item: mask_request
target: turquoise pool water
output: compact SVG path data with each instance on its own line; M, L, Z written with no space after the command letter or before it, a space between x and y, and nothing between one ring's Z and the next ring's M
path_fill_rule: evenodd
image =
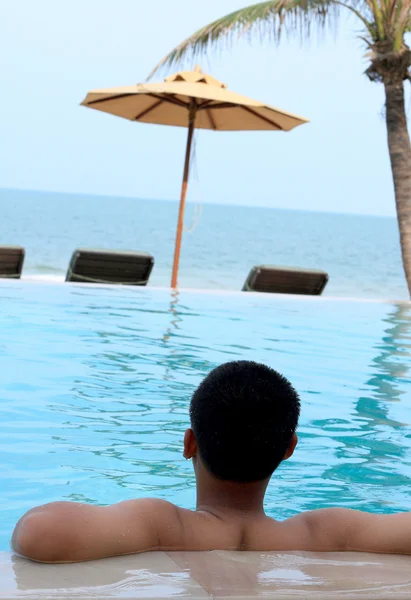
M411 510L411 305L275 297L262 295L181 293L178 297L161 290L90 287L4 282L0 284L0 549L7 549L13 525L20 515L34 505L59 499L104 503L145 496L159 496L192 508L194 504L194 481L189 464L181 457L182 435L188 424L187 410L191 392L205 374L217 364L232 359L247 358L266 362L289 376L301 394L303 403L299 448L294 458L280 468L268 491L267 511L281 520L302 510L338 505L380 512Z

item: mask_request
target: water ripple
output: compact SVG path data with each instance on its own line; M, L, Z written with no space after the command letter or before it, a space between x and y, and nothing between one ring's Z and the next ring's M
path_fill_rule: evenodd
M203 295L192 293L173 295L159 291L8 283L1 284L0 339L0 464L0 548L6 549L13 524L20 515L34 504L61 499L105 504L133 497L158 496L192 507L195 493L191 467L181 456L183 432L188 425L188 403L194 388L209 370L224 360L243 358L264 361L290 377L302 396L303 406L299 448L294 458L280 468L269 489L266 506L271 514L283 519L301 510L337 505L383 512L410 510L411 498L411 306L370 303L311 301L246 295Z

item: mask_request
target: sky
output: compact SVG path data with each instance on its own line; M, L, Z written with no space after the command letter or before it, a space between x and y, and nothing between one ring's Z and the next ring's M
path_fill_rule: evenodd
M0 103L0 187L177 200L179 196L186 137L184 129L134 123L79 106L88 90L143 82L155 64L172 48L203 25L244 5L244 0L158 0L152 3L140 0L0 0L0 73L2 93ZM265 206L309 210L384 215L396 214L386 140L383 86L369 82L363 73L367 65L358 22L344 18L337 31L313 36L309 43L301 44L298 36L283 39L279 47L268 41L236 42L231 50L217 51L198 61L204 70L227 84L230 89L310 119L310 123L289 132L198 132L196 159L198 179L190 188L189 201Z

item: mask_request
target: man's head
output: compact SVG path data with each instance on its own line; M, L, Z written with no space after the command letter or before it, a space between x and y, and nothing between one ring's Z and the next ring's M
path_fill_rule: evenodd
M296 441L295 433L298 423L300 408L300 401L297 393L288 380L272 369L264 365L249 361L239 361L224 364L212 371L203 381L194 393L190 408L191 425L195 436L189 431L185 441L185 457L190 458L197 452L210 473L221 480L241 483L262 481L269 478L281 462L292 454Z

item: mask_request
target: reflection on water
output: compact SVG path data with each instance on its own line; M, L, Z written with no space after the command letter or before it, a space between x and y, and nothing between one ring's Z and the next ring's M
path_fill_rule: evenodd
M351 303L245 295L207 295L110 288L7 285L7 310L0 312L1 354L0 485L0 547L6 548L13 524L22 513L35 504L62 498L104 504L135 497L159 496L191 508L194 504L194 483L191 465L182 459L182 439L188 423L188 403L195 387L210 369L223 361L242 358L263 361L289 376L301 394L303 403L299 448L294 458L281 468L268 489L267 512L281 519L300 511L334 504L380 511L408 510L411 503L411 462L410 306L373 303Z
M350 457L354 462L350 469L344 471L348 475L347 482L356 482L363 485L384 483L399 488L410 485L410 473L411 459L408 446L402 443L402 439L407 433L409 424L393 419L390 410L392 402L399 402L402 397L410 399L410 381L408 375L410 367L411 347L411 307L405 304L392 307L382 321L384 328L382 337L373 347L378 353L370 363L371 375L366 382L365 395L360 396L353 406L353 418L348 431L345 426L341 434L334 437L342 444L335 453L338 458ZM324 476L331 479L341 480L341 464L335 464L325 472ZM383 511L386 504L395 504L395 499L379 498L379 502L372 505L373 510ZM392 469L393 461L397 462L397 470Z
M179 336L184 308L179 306L179 293L173 290L170 294L169 306L158 308L136 305L124 310L114 310L111 306L98 303L88 303L84 311L84 315L105 314L104 329L85 333L84 342L89 343L89 336L98 337L98 345L92 342L94 351L87 360L87 364L93 374L85 383L83 379L76 381L72 389L73 395L89 402L79 407L82 420L97 424L96 432L101 436L110 437L110 442L102 448L91 449L88 444L84 450L100 458L98 467L84 467L92 474L107 478L116 486L133 490L132 498L141 490L145 490L147 495L168 497L170 490L177 491L186 485L186 476L180 482L170 483L170 475L175 469L174 463L165 458L167 452L180 452L181 432L187 423L187 392L178 376L185 365L192 369L193 359L189 353L182 351L181 344L173 339L184 335ZM164 319L167 325L163 335L154 337L150 328L144 327L144 320L136 327L137 316L144 318L148 314ZM108 469L103 466L107 459L123 462L125 468ZM141 474L156 480L156 484L150 487L139 482ZM85 497L69 494L68 499L85 501ZM103 400L113 400L113 386L117 391L114 396L116 406L114 412L112 403ZM147 454L154 449L157 454L150 460ZM90 499L94 502L107 503L100 497Z
M163 340L166 345L172 336L174 332L173 330L178 330L182 328L178 325L182 322L181 316L178 311L178 305L180 293L179 290L173 290L169 293L171 294L171 298L169 310L170 314L170 324L163 336Z
M383 322L388 325L381 343L375 347L380 352L372 361L377 373L368 381L368 385L374 389L375 406L378 407L378 401L399 401L403 395L407 394L407 390L402 387L402 382L409 380L410 359L411 353L411 309L409 304L401 304L392 308ZM383 419L387 418L385 413Z
M217 552L203 553L174 552L169 556L159 553L150 553L105 560L97 564L92 562L74 565L39 565L14 556L3 558L2 569L4 573L2 592L14 597L17 590L25 597L33 597L33 594L69 598L103 597L130 598L214 597L228 596L241 598L260 597L299 597L305 593L309 598L345 596L353 597L364 596L371 598L377 597L408 598L411 590L409 561L407 557L364 554L360 558L354 553L324 553L310 554L297 552L276 554ZM15 577L9 575L12 570Z
M96 563L71 564L59 565L39 565L13 555L10 560L14 576L14 581L7 580L5 593L19 591L28 593L28 598L43 592L47 597L82 598L103 597L124 598L138 597L153 598L191 597L198 586L195 582L190 581L188 573L182 572L170 559L158 557L150 553L137 556L127 556L120 559L105 559L96 569ZM160 562L160 569L156 566Z
M356 409L360 418L368 420L367 427L375 430L385 426L390 426L391 438L386 439L384 444L380 444L379 448L369 440L369 444L373 451L373 459L376 460L378 452L400 457L405 455L405 448L398 444L395 434L395 430L401 430L405 424L390 418L390 403L400 401L402 397L407 395L408 374L410 368L411 346L411 313L409 305L399 305L392 308L389 313L383 320L385 331L382 339L375 347L379 354L371 362L372 375L366 384L370 394L359 398Z

